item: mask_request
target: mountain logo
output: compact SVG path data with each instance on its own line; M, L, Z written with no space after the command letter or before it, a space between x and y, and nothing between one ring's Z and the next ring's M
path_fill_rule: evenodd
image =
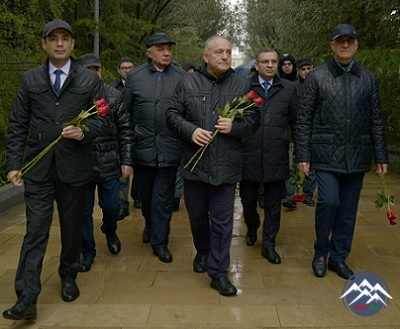
M341 299L346 307L358 315L363 316L372 316L386 308L392 298L389 293L389 289L387 283L377 273L366 271L356 273L351 279L347 280L343 288Z

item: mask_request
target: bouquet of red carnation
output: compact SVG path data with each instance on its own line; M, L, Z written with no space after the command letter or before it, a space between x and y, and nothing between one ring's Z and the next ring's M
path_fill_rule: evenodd
M241 118L249 113L248 110L254 106L257 106L263 103L264 99L261 97L256 97L257 95L255 91L251 89L246 95L239 97L233 99L232 102L227 102L223 108L217 108L218 113L221 117L226 118L230 118L233 120L237 118ZM191 158L184 167L185 169L198 157L194 164L193 164L189 172L192 172L203 155L208 146L210 145L219 131L217 128L213 133L210 139L207 144L201 147Z
M82 110L79 115L70 121L63 124L63 127L74 125L82 128L83 131L89 131L89 129L86 125L88 121L90 116L97 114L101 116L105 116L109 113L109 109L105 99L101 98L100 100L94 102L93 106L87 110ZM16 178L20 179L24 175L57 143L62 137L61 133L56 139L45 148L36 156L22 167L17 174L10 178L9 181L12 181Z
M375 201L376 208L379 209L386 203L387 203L387 218L389 221L390 225L395 225L397 224L396 217L393 210L392 211L391 206L394 206L394 195L389 194L387 188L386 182L385 181L384 174L379 174L379 175L381 179L382 186L377 188L377 198Z
M291 175L291 179L290 184L295 186L295 194L293 195L291 200L294 202L304 202L308 199L307 198L303 191L303 188L305 184L304 175L305 174L301 173L297 167L296 163L292 163Z

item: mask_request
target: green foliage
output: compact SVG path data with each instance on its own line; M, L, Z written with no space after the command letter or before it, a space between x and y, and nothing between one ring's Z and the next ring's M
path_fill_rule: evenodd
M5 165L6 161L6 154L4 150L2 151L0 151L0 187L5 185L7 184L6 167Z
M378 209L382 208L385 203L389 203L390 206L394 206L394 195L386 195L384 190L382 187L378 187L377 190L376 195L377 193L377 199L376 197L375 204L376 208Z

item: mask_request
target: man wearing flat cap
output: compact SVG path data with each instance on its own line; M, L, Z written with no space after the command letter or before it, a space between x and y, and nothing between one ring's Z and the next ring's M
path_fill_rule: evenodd
M387 173L388 159L384 128L376 79L371 72L357 63L354 58L358 45L358 34L354 26L347 24L340 24L334 28L330 44L334 56L325 64L318 67L309 73L304 84L304 92L298 107L296 143L295 151L298 168L306 175L314 168L317 177L318 193L315 216L316 240L314 244L315 252L312 265L315 276L320 277L325 276L327 268L345 279L349 279L355 274L345 262L351 250L360 193L365 172L371 171L372 153L377 167L376 172L383 175Z
M37 315L36 303L41 290L40 277L52 220L54 200L56 201L59 218L61 239L61 252L58 272L61 279L61 296L64 301L69 302L79 297L79 290L75 282L77 274L80 251L82 219L85 206L87 186L92 177L92 161L91 144L92 140L103 133L109 125L109 120L99 116L93 116L87 125L88 131L83 132L80 127L73 125L64 128L63 124L78 116L82 109L88 109L93 106L93 101L101 98L103 94L102 82L96 74L78 65L70 56L74 46L73 33L70 24L61 20L53 20L45 25L42 36L42 47L49 57L46 63L30 70L23 75L10 115L6 150L7 154L6 170L9 181L16 186L25 186L24 196L26 205L27 232L24 238L15 280L15 289L18 300L13 307L2 312L4 318L14 320L35 320ZM21 179L20 169L61 135L62 137Z
M128 109L131 113L134 129L134 141L133 156L134 172L141 195L142 213L145 220L145 226L142 238L143 243L151 243L154 255L158 256L159 260L163 262L172 262L172 255L168 248L168 242L172 212L176 173L180 162L180 154L181 144L169 130L166 125L165 113L170 105L173 92L178 82L186 73L176 65L172 65L172 47L175 43L166 33L155 33L146 42L148 62L136 67L128 72L124 93Z

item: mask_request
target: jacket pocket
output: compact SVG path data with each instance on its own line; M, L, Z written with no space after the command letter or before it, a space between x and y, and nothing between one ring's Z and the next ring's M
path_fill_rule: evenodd
M335 149L334 142L335 134L317 134L312 136L311 141L311 162L317 164L330 164L335 153Z

